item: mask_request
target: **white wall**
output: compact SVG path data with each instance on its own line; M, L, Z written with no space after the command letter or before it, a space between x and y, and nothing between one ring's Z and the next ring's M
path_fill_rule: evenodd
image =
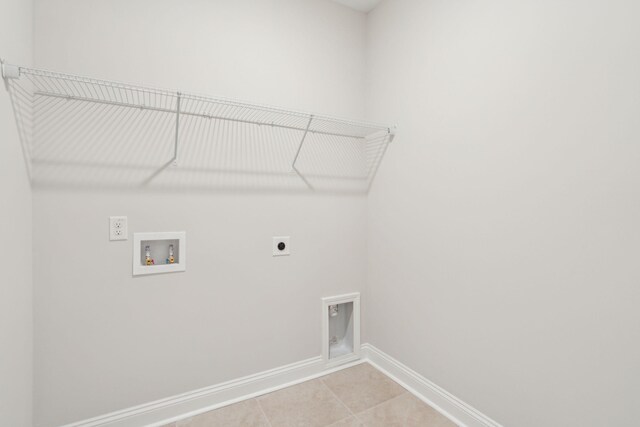
M33 357L32 244L31 218L32 198L31 189L8 93L3 86L0 90L0 200L0 233L1 237L0 254L5 266L0 283L0 416L1 424L19 427L30 427L32 423ZM32 2L20 0L0 0L0 55L9 62L14 61L29 65L32 60Z
M401 130L383 163L369 199L368 340L506 426L629 426L638 424L640 387L640 271L637 266L640 255L640 168L640 56L640 4L636 1L510 1L386 0L369 18L370 118L397 121Z
M320 355L320 297L363 290L366 267L366 201L364 197L332 194L319 195L259 192L113 190L104 188L50 188L42 184L34 193L35 296L36 324L36 426L48 426L74 421L183 392ZM189 0L116 0L42 0L35 3L35 63L40 67L92 76L234 97L299 109L356 117L364 115L365 16L325 0ZM130 232L187 230L189 269L183 274L131 278L131 242L108 242L108 216L128 215ZM293 256L280 258L271 257L271 236L291 235Z

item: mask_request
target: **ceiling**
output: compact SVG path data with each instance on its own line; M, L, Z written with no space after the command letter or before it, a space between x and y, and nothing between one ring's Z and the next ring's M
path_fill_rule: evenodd
M364 12L368 12L374 9L378 4L382 2L382 0L332 0L338 3L359 11Z

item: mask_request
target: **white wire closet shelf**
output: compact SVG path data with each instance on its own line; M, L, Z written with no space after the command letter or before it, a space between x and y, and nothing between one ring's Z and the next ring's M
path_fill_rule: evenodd
M393 127L225 99L122 83L11 65L2 63L2 74L10 94L27 167L33 182L39 185L187 187L207 188L313 190L368 192L379 166L394 135Z

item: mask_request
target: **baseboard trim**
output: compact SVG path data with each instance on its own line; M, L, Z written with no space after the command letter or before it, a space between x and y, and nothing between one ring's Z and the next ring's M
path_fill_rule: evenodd
M368 362L403 386L410 392L462 427L502 427L501 425L449 393L400 362L370 344L362 344L361 349L361 359L329 368L321 356L316 357L208 387L103 415L79 422L68 424L62 427L159 427L178 420L196 415L310 380L362 363Z
M424 377L392 357L370 344L363 344L361 349L363 358L378 369L400 384L413 394L462 427L502 427L501 425L482 413Z
M185 418L193 416L241 401L262 395L306 381L365 362L361 359L335 367L327 368L323 358L319 356L302 361L223 383L118 411L63 426L64 427L96 427L100 426L119 427L158 427Z

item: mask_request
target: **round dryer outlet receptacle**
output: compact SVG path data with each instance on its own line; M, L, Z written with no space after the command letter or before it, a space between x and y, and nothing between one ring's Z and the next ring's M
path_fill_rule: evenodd
M286 256L290 255L290 237L286 236L287 237L273 237L272 250L274 256Z

